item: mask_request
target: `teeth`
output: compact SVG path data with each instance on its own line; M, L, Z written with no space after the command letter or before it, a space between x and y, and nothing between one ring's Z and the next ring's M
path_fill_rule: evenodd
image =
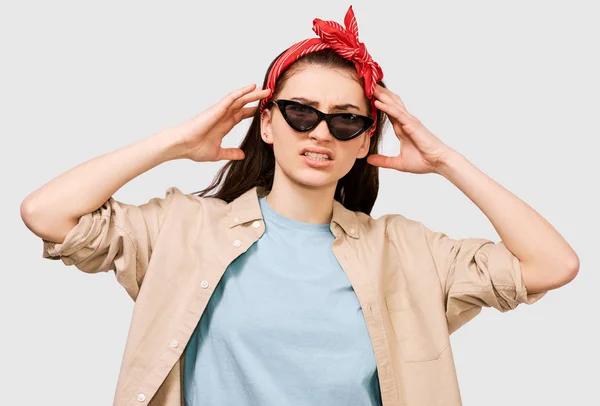
M316 153L312 152L305 152L304 155L314 159L321 160L329 160L329 158L327 155L323 154Z

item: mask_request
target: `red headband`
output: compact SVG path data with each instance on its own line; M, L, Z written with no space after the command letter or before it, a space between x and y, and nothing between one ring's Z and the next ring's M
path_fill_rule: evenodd
M266 88L271 90L270 95L261 100L259 107L261 111L265 108L271 97L277 80L281 73L299 58L310 53L330 48L344 58L354 62L359 78L364 78L364 88L366 96L371 102L372 117L376 120L377 114L373 95L377 82L383 78L382 68L375 62L367 51L365 45L359 41L357 22L351 5L344 19L345 28L335 21L324 21L315 17L313 21L313 30L320 37L303 40L290 47L277 59L269 73ZM374 133L370 130L369 134Z

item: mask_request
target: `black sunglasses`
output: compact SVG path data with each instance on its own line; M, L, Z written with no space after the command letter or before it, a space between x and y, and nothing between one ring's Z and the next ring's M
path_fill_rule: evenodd
M270 101L278 106L284 118L291 128L300 132L306 132L312 130L324 119L327 123L330 133L336 138L343 141L351 140L370 128L374 124L374 119L366 116L349 113L337 113L327 114L322 112L311 106L295 101L279 99L279 100Z

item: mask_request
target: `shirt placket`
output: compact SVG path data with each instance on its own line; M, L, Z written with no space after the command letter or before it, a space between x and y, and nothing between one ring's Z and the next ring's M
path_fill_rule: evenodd
M332 248L337 259L348 278L356 294L362 309L366 325L372 344L377 366L380 386L381 396L383 406L397 406L399 401L396 383L388 341L386 336L381 308L374 286L364 271L367 264L362 264L343 236L339 234L334 242Z

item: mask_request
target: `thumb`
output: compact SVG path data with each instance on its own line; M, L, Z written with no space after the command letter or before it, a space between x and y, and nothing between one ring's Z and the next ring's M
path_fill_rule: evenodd
M387 168L394 168L394 157L387 156L379 154L372 154L367 157L367 162L372 165L375 166Z
M244 153L241 149L237 148L221 148L219 155L217 160L241 160L245 158L245 154Z

